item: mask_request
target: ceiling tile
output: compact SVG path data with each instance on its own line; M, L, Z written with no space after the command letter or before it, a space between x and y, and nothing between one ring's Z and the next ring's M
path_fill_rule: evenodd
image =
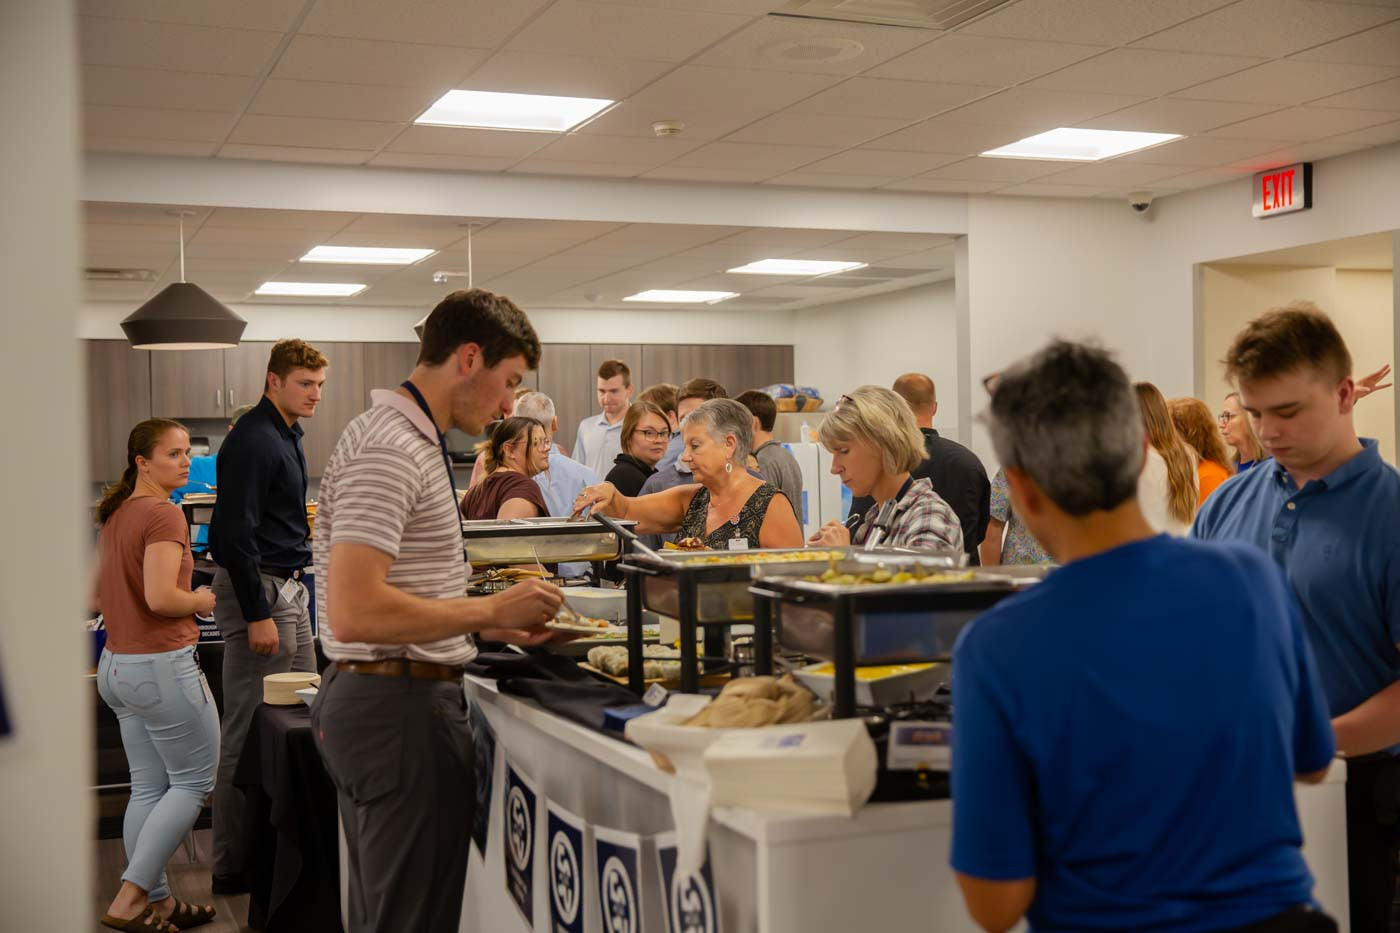
M1400 120L1376 125L1352 132L1334 135L1311 141L1291 144L1234 164L1238 167L1249 165L1255 170L1298 161L1312 161L1400 141Z
M1332 108L1400 111L1400 77L1312 101L1312 105Z
M1219 135L1242 139L1258 139L1300 142L1316 140L1386 123L1394 118L1394 113L1374 111L1340 110L1312 107L1296 107L1231 125L1212 132Z
M503 171L518 161L518 157L512 156L500 157L478 156L440 153L405 153L389 151L382 151L369 160L369 165L425 169L485 172Z
M1036 127L1038 131L1061 126L1069 126L1142 102L1142 97L1107 94L1097 94L1019 87L1006 90L943 115L947 119L965 123Z
M318 163L364 165L373 154L373 150L261 145L230 143L224 145L218 152L219 158Z
M737 34L707 50L696 59L696 63L720 66L834 74L858 74L936 38L939 34L933 30L900 28L823 20L770 16L757 20ZM836 57L823 60L823 52Z
M923 119L993 93L994 89L989 87L871 78L853 78L802 101L791 108L793 112L804 113L909 119Z
M715 246L748 246L783 247L793 249L804 249L819 248L846 241L860 231L841 230L757 227L730 235Z
M1122 162L1117 159L1094 164L1082 165L1056 172L1048 177L1039 179L1044 183L1056 185L1075 185L1109 187L1142 185L1181 173L1178 166Z
M960 160L960 155L871 149L861 148L842 152L804 167L804 171L837 174L870 175L882 175L899 178L922 173Z
M914 151L924 153L940 153L972 155L1016 141L1040 131L1044 127L986 126L955 121L950 115L942 115L873 141L864 148Z
M677 119L674 115L661 116L672 112L625 102L576 130L579 135L598 135L614 137L635 137L656 138L653 126L656 121ZM718 110L712 111L687 109L681 122L685 125L679 139L706 141L718 139L764 117L768 111L736 110Z
M1279 109L1278 105L1188 100L1173 98L1164 98L1145 102L1090 120L1077 123L1081 127L1135 131L1171 133L1190 135L1267 113Z
M1301 59L1315 61L1400 67L1400 20L1387 24L1301 52L1297 57Z
M569 135L558 139L533 155L531 161L545 160L567 162L615 163L641 166L643 170L661 165L702 145L704 141L667 138L614 137L595 135Z
M669 165L741 171L768 171L769 175L792 170L821 158L835 154L836 149L796 145L767 145L733 142L714 142L701 147L676 159Z
M241 118L229 138L229 142L243 144L341 149L377 150L401 130L401 124L393 123L250 114Z
M869 232L857 234L835 245L836 249L886 249L899 251L906 254L919 253L944 247L953 242L955 238L951 236L938 234L922 234Z
M416 0L410 3L385 3L380 0L317 0L299 31L304 34L484 48L495 48L527 23L547 4L548 0L512 0L508 3L464 2L457 0Z
M1165 186L1181 189L1191 189L1205 187L1229 181L1248 176L1249 172L1243 170L1224 167L1212 167L1162 179L1158 182Z
M841 79L831 76L686 65L673 71L630 98L623 105L628 108L648 110L651 120L670 119L685 120L688 110L715 111L769 112L784 108L830 87Z
M1188 99L1288 104L1306 101L1367 85L1397 75L1396 70L1371 66L1322 63L1293 60L1281 60L1263 64L1235 74L1179 91L1175 96Z
M727 141L780 144L821 145L839 148L850 147L901 129L911 121L904 119L890 119L791 113L779 113L765 118L726 137Z
M1075 185L1052 184L1040 182L1034 182L1020 185L1014 185L996 190L995 194L1000 195L1075 198L1090 198L1101 194L1110 189L1104 187L1094 187Z
M132 137L109 137L85 135L83 143L84 150L98 152L118 152L144 154L201 157L212 156L219 147L220 141L167 140Z
M590 0L599 3L612 3L624 5L706 12L745 14L755 16L767 14L784 5L787 0Z
M765 184L789 186L849 189L874 189L895 180L894 176L877 176L832 174L808 172L794 172L768 179Z
M155 108L237 113L242 111L255 86L255 79L246 76L182 73L177 74L145 68L120 68L86 65L82 74L82 101L90 105L135 106Z
M1261 59L1232 56L1199 55L1143 49L1115 49L1104 54L1035 80L1028 86L1073 91L1101 91L1108 88L1120 93L1155 97L1244 69L1259 63Z
M294 117L309 117L399 123L411 122L432 104L439 96L436 90L419 88L357 86L270 78L263 86L247 109L249 113Z
M83 281L83 298L88 301L111 301L135 304L144 301L154 290L155 283L98 281Z
M680 166L671 164L646 172L642 177L655 180L670 180L727 183L756 183L774 175L774 171L759 171L735 169L721 169L692 166Z
M1231 0L1096 0L1024 0L998 10L965 26L962 31L971 34L1015 38L1111 45L1123 44L1225 5Z
M917 177L925 178L954 179L980 181L998 181L1004 183L1024 182L1064 170L1066 163L1043 160L1029 160L975 157L933 170Z
M530 158L516 164L508 171L515 174L567 175L625 178L637 177L655 166L651 164L636 164L551 160Z
M670 69L672 65L668 63L612 58L504 50L496 53L459 84L465 89L515 93L525 93L621 100L635 93Z
M236 114L175 110L163 110L133 107L88 106L83 109L83 129L85 134L99 138L136 137L147 139L190 140L199 141L223 141L237 118Z
M1115 162L1176 166L1214 166L1255 155L1266 150L1270 145L1269 141L1235 139L1207 136L1194 136L1170 142L1117 158Z
M284 37L278 32L223 28L92 17L80 17L81 60L84 65L115 66L143 68L157 62L163 70L253 76L261 74Z
M944 36L871 70L869 74L874 77L1001 87L1015 85L1090 57L1104 50L1101 46L992 38L957 33Z
M521 158L534 153L559 138L557 134L427 126L409 126L387 147L389 151L437 154L484 156L494 158L513 156Z
M241 0L237 3L230 3L225 0L82 0L78 5L80 14L116 18L219 27L231 27L282 32L290 28L304 5L304 0Z
M357 85L433 88L440 93L453 87L487 59L490 53L484 50L330 37L298 35L291 42L272 72L272 77Z
M1259 56L1270 58L1290 54L1376 25L1393 18L1395 13L1381 8L1321 3L1310 0L1242 0L1236 3L1141 40L1135 45L1176 51Z
M243 227L207 226L202 226L189 239L187 248L214 246L254 246L278 249L279 255L287 254L287 258L294 259L320 242L326 231L308 230L291 228ZM237 258L233 257L211 257L216 258Z
M509 49L560 54L575 54L584 49L599 57L682 62L750 21L750 17L605 4L587 3L578 0L558 0L555 4L532 22L509 42Z
M342 229L358 217L356 213L348 212L255 209L220 207L213 210L201 226L210 228L227 227L247 229L285 229L331 233Z

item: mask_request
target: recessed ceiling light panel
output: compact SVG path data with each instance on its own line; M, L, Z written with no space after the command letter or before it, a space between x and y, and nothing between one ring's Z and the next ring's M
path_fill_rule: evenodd
M792 276L822 276L845 272L866 267L867 263L848 261L829 261L782 259L764 259L726 270L730 274L758 274Z
M352 297L367 288L367 284L353 283L320 283L285 281L270 281L262 284L253 294L264 296L304 297Z
M653 289L625 297L621 300L631 302L686 303L697 303L712 304L737 297L738 293L723 291L706 291Z
M1176 134L1069 128L1061 127L980 154L984 157L1076 161L1095 162L1154 146L1183 137Z
M573 129L613 104L612 100L464 90L450 90L414 121L418 124L563 133Z
M339 263L371 265L406 265L415 263L433 254L435 250L425 249L365 247L322 245L313 248L299 259L300 262Z

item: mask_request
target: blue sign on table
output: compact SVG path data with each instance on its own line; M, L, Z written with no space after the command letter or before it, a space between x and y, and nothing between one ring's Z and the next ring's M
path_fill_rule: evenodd
M529 926L533 927L533 859L535 848L535 812L536 794L532 784L506 760L506 780L503 797L504 816L503 823L505 843L503 847L507 888Z
M491 811L490 804L494 780L496 743L494 735L485 717L476 703L471 703L469 714L473 738L476 806L473 816L472 839L478 850L485 858Z
M656 836L657 853L660 870L668 933L720 933L719 906L707 851L699 874L677 870L678 858L674 832Z
M587 885L584 870L585 840L585 823L552 801L547 801L547 871L550 911L550 928L553 933L583 933Z
M594 827L595 852L603 933L641 933L645 928L642 921L641 890L639 880L640 836Z

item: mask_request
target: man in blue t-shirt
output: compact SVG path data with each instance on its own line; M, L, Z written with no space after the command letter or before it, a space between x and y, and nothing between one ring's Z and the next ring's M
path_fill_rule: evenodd
M1013 508L1061 567L1026 592L1003 601L964 630L954 654L953 865L972 917L987 930L1007 930L1025 915L1034 931L1336 930L1311 904L1312 879L1303 859L1292 781L1321 781L1333 756L1332 730L1297 606L1277 568L1251 547L1211 545L1154 535L1135 498L1146 442L1128 377L1104 350L1057 342L1001 374L987 423L1009 484Z
M1224 483L1204 504L1192 532L1199 539L1248 542L1282 568L1301 605L1305 627L1317 662L1339 749L1348 756L1347 827L1350 914L1353 931L1388 930L1396 886L1396 836L1400 807L1400 590L1400 472L1381 460L1376 440L1358 438L1352 418L1356 399L1375 388L1375 375L1356 385L1349 351L1332 321L1313 305L1300 303L1262 315L1238 334L1225 359L1226 376L1238 386L1243 407L1271 459Z

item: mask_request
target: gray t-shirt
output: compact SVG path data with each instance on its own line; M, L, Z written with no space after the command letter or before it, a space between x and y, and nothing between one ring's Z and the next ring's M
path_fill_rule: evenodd
M803 478L799 464L789 450L776 440L771 440L758 448L754 453L765 480L778 487L791 503L800 525L804 523L804 513L802 505Z

